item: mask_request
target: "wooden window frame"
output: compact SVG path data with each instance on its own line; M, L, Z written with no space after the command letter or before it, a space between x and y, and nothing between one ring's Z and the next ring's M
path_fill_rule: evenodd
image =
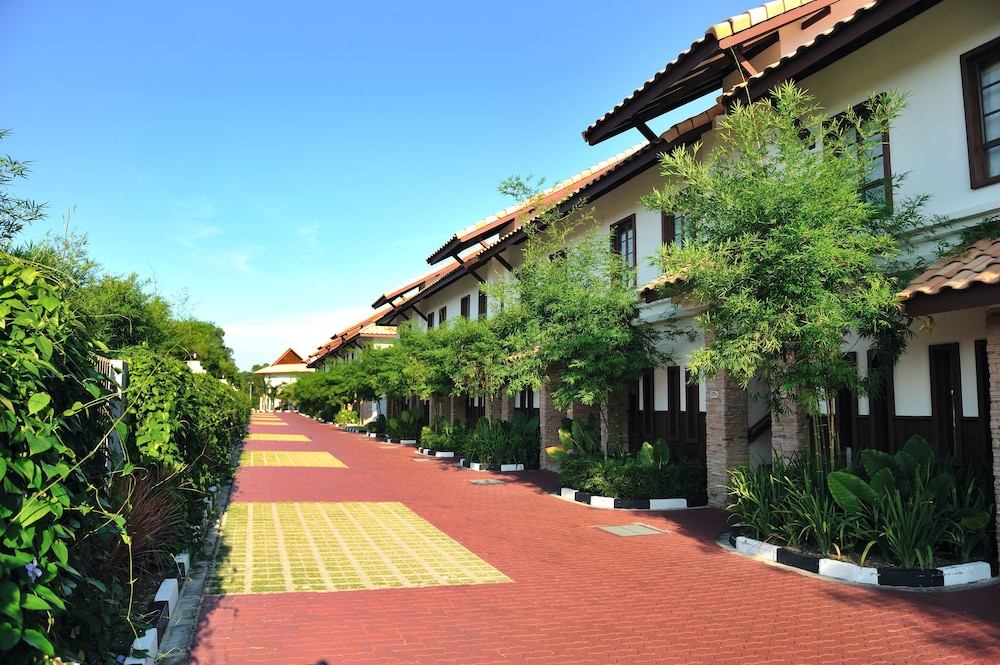
M1000 57L1000 37L960 55L960 59L965 115L970 177L970 188L976 189L1000 182L1000 175L988 176L989 158L989 151L995 148L1000 148L1000 138L987 142L984 135L984 111L982 103L982 89L980 83L980 67L984 62ZM1000 82L993 85L1000 86Z
M478 305L477 318L481 320L486 318L488 313L488 305L487 296L485 292L480 291L478 299Z
M433 329L435 325L435 312L429 312L426 317L427 327L428 330Z
M447 319L447 306L442 306L438 311L438 326L442 325Z
M866 198L867 192L883 186L885 193L885 203L891 211L893 203L892 198L893 191L892 182L892 174L890 154L890 135L887 127L881 133L882 158L883 166L881 178L867 182L857 190L862 198ZM862 103L853 107L853 111L860 119L867 119L870 115L867 103ZM830 119L829 125L837 124L844 116L843 112ZM861 142L856 142L855 146L860 146Z
M636 216L633 214L617 222L611 226L612 247L612 251L620 256L622 255L622 232L626 230L631 231L631 250L629 255L624 260L629 268L633 269L637 267L636 217Z
M460 305L460 316L465 319L469 319L471 315L471 295L466 295L461 298Z

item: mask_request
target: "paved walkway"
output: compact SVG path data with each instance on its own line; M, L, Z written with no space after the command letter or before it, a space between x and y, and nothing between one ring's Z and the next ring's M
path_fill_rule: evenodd
M775 567L720 548L714 540L726 529L725 514L711 509L651 513L592 509L551 496L558 486L556 475L538 471L502 475L463 470L448 461L417 457L413 448L376 442L293 414L255 415L225 521L219 565L204 604L189 662L201 664L318 664L625 663L629 665L683 663L1000 663L1000 584L947 592L898 591L851 586ZM664 533L623 537L597 527L643 523ZM502 483L474 483L499 478Z

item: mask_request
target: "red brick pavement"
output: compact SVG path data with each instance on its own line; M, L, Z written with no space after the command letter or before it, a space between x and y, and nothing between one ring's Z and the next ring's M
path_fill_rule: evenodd
M558 487L554 474L538 471L502 476L509 481L498 485L474 485L469 480L500 476L461 469L446 461L414 462L412 447L383 448L386 444L343 432L296 415L282 414L289 427L253 426L253 431L307 434L311 443L251 441L247 448L328 450L347 465L348 469L242 468L237 475L233 501L399 501L511 578L513 583L325 593L285 593L206 598L190 662L199 664L506 663L627 663L631 665L685 663L1000 663L1000 584L947 592L919 592L864 588L821 579L752 560L719 548L714 539L726 529L724 513L709 509L654 513L598 510L560 500L549 494ZM623 538L594 527L637 522L667 530L666 534Z

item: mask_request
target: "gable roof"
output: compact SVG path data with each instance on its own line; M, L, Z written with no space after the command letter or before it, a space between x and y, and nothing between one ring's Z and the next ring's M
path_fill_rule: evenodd
M588 176L572 187L561 190L560 194L566 194L557 205L561 213L566 213L582 202L595 200L658 164L660 155L674 148L694 142L710 129L715 118L723 112L722 106L716 106L674 125L653 142L631 148L589 170L595 172L592 177ZM497 237L479 241L479 247L460 256L451 269L445 270L425 281L419 289L411 291L392 303L393 310L380 319L379 323L390 323L409 309L416 309L417 303L470 274L476 276L474 271L505 250L526 240L529 235L518 222L506 227L502 223L495 228L506 228L507 232L501 235L495 230ZM528 210L528 206L522 205L519 209Z
M644 123L687 103L722 90L724 77L740 70L735 60L737 53L746 62L777 43L779 27L822 11L839 0L775 0L764 5L747 11L712 26L685 51L583 132L584 140L593 145L636 127L650 140L651 131Z
M898 295L905 305L907 313L916 316L1000 304L1000 289L996 288L1000 281L1000 239L983 239L970 246L962 253L941 258L908 284Z
M584 131L582 136L592 145L633 128L639 129L647 139L651 132L645 123L690 101L715 92L721 93L720 101L729 107L736 98L754 100L763 97L777 84L789 79L799 80L879 37L941 1L936 0L775 0L712 26L705 35L632 94ZM777 43L783 52L757 72L748 62ZM803 25L823 18L827 22L789 35L779 29L801 20ZM729 89L724 89L726 76L741 74L742 81ZM785 35L787 43L779 42L779 35Z
M385 313L387 309L383 308L362 321L351 326L332 336L329 341L317 348L305 361L306 366L315 368L318 363L331 355L338 355L341 350L353 345L356 347L360 338L372 339L393 339L397 337L397 333L395 327L379 325L378 321Z
M456 256L461 252L493 236L501 235L504 230L517 222L519 216L530 215L534 212L533 207L540 203L544 205L558 203L609 171L643 147L641 144L628 149L585 170L547 189L536 199L522 201L473 224L455 233L450 239L427 258L428 263L435 264L450 256Z
M719 102L728 107L737 99L746 100L757 100L768 94L777 85L788 80L799 81L857 50L941 2L941 0L873 0L848 15L755 74L750 76L723 93Z
M274 361L271 365L294 364L303 362L303 358L295 351L291 348L288 348L285 352Z

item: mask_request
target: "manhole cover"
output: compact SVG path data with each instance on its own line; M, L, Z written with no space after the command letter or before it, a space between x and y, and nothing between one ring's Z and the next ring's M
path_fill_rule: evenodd
M603 526L596 527L600 529L618 536L631 536L652 535L664 533L664 531L642 524L629 524L625 525Z
M507 481L500 479L489 478L487 479L480 479L468 481L473 484L482 485L501 484Z

